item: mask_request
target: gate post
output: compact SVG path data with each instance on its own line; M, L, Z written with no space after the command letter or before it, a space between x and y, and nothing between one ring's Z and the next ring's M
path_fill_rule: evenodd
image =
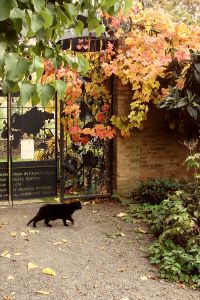
M140 146L141 138L139 130L136 129L132 131L130 138L124 138L120 136L120 132L114 139L113 146L113 156L112 179L113 193L120 194L129 195L133 190L136 184L140 177ZM130 108L130 101L132 93L131 88L127 85L122 85L121 81L115 77L113 85L113 114L120 115L128 115Z

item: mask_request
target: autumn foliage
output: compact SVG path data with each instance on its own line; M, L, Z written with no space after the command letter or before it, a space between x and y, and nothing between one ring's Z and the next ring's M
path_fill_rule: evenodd
M122 135L128 137L132 128L137 128L142 129L143 123L146 120L150 103L156 104L169 94L168 87L162 85L163 81L171 75L167 68L174 60L186 67L189 63L191 58L190 53L191 49L194 51L200 49L200 27L183 23L173 21L170 15L163 10L159 9L148 8L144 9L138 1L133 2L133 6L126 17L120 14L116 17L111 17L107 15L103 16L107 29L107 33L114 39L119 39L119 46L117 50L112 43L108 43L107 49L102 50L94 55L89 52L85 54L91 63L90 71L86 74L87 80L83 82L78 72L63 66L55 70L47 60L45 66L45 71L42 81L49 82L53 77L57 80L64 80L66 86L63 99L65 103L65 119L63 123L74 141L86 144L92 137L96 136L101 139L111 139L115 134L114 126L120 130ZM110 116L111 95L108 88L107 81L113 74L119 78L123 84L130 84L133 92L130 101L130 113L126 116ZM81 110L80 101L85 101L92 111L93 119L93 125L88 127L83 125L80 120ZM176 85L181 89L185 83L182 74L176 78ZM83 47L81 42L77 47Z
M142 9L141 5L136 4L130 12L126 19L123 17L111 18L110 23L111 28L116 25L115 35L122 40L122 46L118 49L115 57L110 62L104 62L102 66L104 70L105 76L109 77L113 74L120 78L123 84L131 83L133 93L132 99L130 99L130 112L128 116L112 116L112 123L121 130L122 135L128 136L131 129L135 127L141 129L143 125L143 121L146 120L150 102L155 104L168 94L168 89L162 87L161 81L169 76L169 72L166 72L168 66L172 61L176 60L185 64L189 63L191 58L190 54L190 50L196 50L200 49L200 27L196 26L189 26L183 23L175 23L167 13L160 9L155 11L155 9ZM177 78L177 87L183 85L183 78ZM123 30L124 24L129 24L128 33Z

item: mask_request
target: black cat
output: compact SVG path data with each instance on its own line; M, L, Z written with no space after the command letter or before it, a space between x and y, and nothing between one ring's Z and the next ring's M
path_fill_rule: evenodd
M62 219L65 226L69 226L68 225L66 222L66 220L72 221L71 222L73 225L74 221L72 218L72 214L73 214L75 210L81 209L82 207L80 202L72 202L74 203L66 204L47 204L42 206L39 210L35 217L30 220L27 224L27 227L32 221L33 223L33 227L36 227L36 223L39 221L44 219L45 220L44 222L47 226L52 227L49 223L50 220Z

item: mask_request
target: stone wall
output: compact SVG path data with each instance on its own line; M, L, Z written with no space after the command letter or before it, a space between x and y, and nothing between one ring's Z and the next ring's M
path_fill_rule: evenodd
M134 188L139 180L144 180L150 178L169 178L173 177L180 178L185 178L187 175L187 171L183 163L188 154L187 148L180 143L184 140L184 136L179 136L176 132L169 129L165 120L164 119L164 115L161 110L158 110L153 107L148 114L148 118L144 125L144 129L141 131L136 129L132 131L131 136L127 139L120 137L115 138L113 144L113 155L112 159L113 163L112 181L113 189L113 193L124 194L129 194ZM123 86L119 80L115 78L113 85L113 113L119 115L127 115L130 109L131 96L132 92L129 86Z

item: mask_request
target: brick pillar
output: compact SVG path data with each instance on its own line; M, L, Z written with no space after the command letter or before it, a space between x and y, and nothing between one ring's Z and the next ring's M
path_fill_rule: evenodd
M136 182L140 176L140 142L141 138L139 130L133 130L131 135L128 139L123 138L119 135L114 139L113 146L113 171L112 173L113 177L112 179L113 193L124 194L128 194L132 191L135 186ZM114 78L113 89L113 113L117 115L123 116L124 114L126 117L130 110L131 95L132 93L130 86L124 85L116 78Z
M184 136L178 135L177 132L170 130L164 119L164 112L153 107L152 107L145 123L142 131L136 129L131 131L131 136L128 138L123 138L119 135L114 140L113 145L112 166L113 164L112 178L113 193L128 195L132 192L138 181L151 178L170 178L174 177L179 178L184 178L188 175L186 167L183 163L188 154L186 147L181 144L184 140ZM131 95L132 93L131 88L127 85L122 85L120 81L116 78L114 78L113 89L113 113L120 116L128 114L130 110Z

